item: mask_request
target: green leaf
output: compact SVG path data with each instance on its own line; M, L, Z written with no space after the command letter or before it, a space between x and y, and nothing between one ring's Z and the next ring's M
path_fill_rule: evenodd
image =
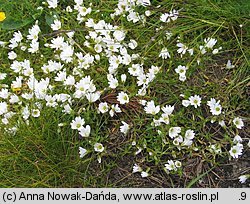
M32 18L28 18L24 20L20 21L20 20L13 19L15 18L8 17L3 23L2 25L2 29L8 30L19 29L33 22L35 20Z

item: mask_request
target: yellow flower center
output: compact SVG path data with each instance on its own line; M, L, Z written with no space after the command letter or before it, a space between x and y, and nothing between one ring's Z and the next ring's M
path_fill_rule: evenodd
M6 16L4 12L0 12L0 22L5 20Z
M16 87L11 86L11 88L13 92L17 92L21 91L21 87L14 88Z

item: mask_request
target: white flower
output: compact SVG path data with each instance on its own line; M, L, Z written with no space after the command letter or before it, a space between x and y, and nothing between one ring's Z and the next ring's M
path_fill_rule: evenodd
M110 88L115 89L119 84L118 80L117 79L112 77L113 78L110 78L109 82L108 80L109 86Z
M250 141L249 139L247 146L250 148Z
M84 123L85 125L85 120L83 119L79 116L74 119L76 120L72 120L71 124L71 128L74 129L76 129L80 131L83 127Z
M157 106L156 107L153 100L149 101L151 102L147 102L147 104L144 108L145 112L148 114L156 115L160 110L160 106L159 105Z
M136 141L132 141L131 145L134 146L136 145Z
M139 103L143 106L145 106L147 103L147 101L145 100L139 100Z
M100 92L96 91L98 92L92 93L88 93L87 92L86 97L90 103L93 103L97 101L100 97Z
M69 114L73 111L72 110L69 104L65 105L64 106L64 110L62 111L66 113Z
M191 104L189 100L182 100L182 105L186 107L187 107Z
M72 32L66 32L66 36L67 35L69 39L69 42L72 46L74 43L74 41L72 41L75 34L75 31L70 31Z
M7 99L8 98L10 94L8 90L9 89L4 89L0 90L0 98Z
M4 80L6 78L7 74L5 73L0 73L0 80Z
M138 64L131 64L133 65L129 68L128 69L129 74L133 76L138 76L144 73L142 65Z
M98 109L101 113L105 113L108 112L109 108L108 104L105 102L103 102L99 104L99 108Z
M167 17L169 17L169 14L165 13L166 14L162 14L160 17L160 21L165 22L167 22L165 21L169 22L171 20ZM167 20L168 20L168 21L167 21Z
M189 54L192 56L194 51L194 49L188 49Z
M174 170L175 172L177 169L173 160L168 160L168 162L169 163L165 164L165 169L169 170L170 171Z
M82 127L79 131L79 134L83 137L89 137L91 129L91 128L88 124L86 127Z
M79 147L79 152L80 158L82 158L87 154L87 150L81 147Z
M188 49L188 47L182 43L177 43L177 47L178 47L180 48L176 51L180 54L181 54L181 58L182 56L183 55L184 55Z
M74 0L74 2L77 3L75 4L79 6L83 4L83 0Z
M139 13L132 11L131 12L130 10L129 15L127 15L127 20L129 21L133 21L133 23L135 23L139 21L140 20L140 16Z
M193 95L195 96L191 96L189 97L190 105L193 105L196 109L199 105L200 107L201 101L201 97L198 95Z
M169 137L173 139L173 138L178 136L179 133L181 133L181 128L179 127L171 127L169 130Z
M0 41L0 46L4 48L7 43L8 42ZM17 42L16 42L14 38L13 42L15 43L15 46L18 46ZM11 47L11 46L10 45L10 47Z
M55 96L47 95L45 97L46 103L47 101L46 106L51 107L56 107L58 105L56 101L56 97Z
M53 30L55 31L61 29L61 22L57 19L55 19L53 23L54 24L51 24L52 31Z
M113 117L115 112L117 113L121 113L122 112L121 109L120 109L118 104L114 105L113 103L111 106L111 108L109 112L110 116Z
M139 154L142 150L142 148L141 147L137 147L138 150L135 152L135 155Z
M188 129L185 134L185 139L187 139L192 140L195 136L195 134L193 130L189 129Z
M22 111L22 117L26 120L29 118L30 114L30 112L28 106L25 106ZM0 106L0 116L1 114L1 104Z
M8 108L8 106L6 102L0 102L0 115L2 115L8 112L7 106Z
M243 146L243 145L239 143L238 143L232 147L231 148L229 152L230 154L233 158L238 158L241 154L242 156Z
M151 11L150 10L146 10L145 13L145 14L148 18L151 14Z
M186 71L188 68L189 67L179 65L175 70L175 72L179 74L179 80L181 81L185 81L186 79L186 75L185 77Z
M173 22L174 21L177 20L179 13L179 12L174 9L173 10L169 12L169 16Z
M175 165L178 169L179 168L182 166L182 163L179 161L175 161Z
M102 51L103 50L101 45L100 44L96 44L94 47L94 49L97 53L101 53Z
M72 61L73 59L72 57L74 53L74 48L72 46L68 45L64 45L62 49L62 53L61 51L60 56L61 60L65 61L67 63Z
M164 106L166 107L162 107L162 110L165 114L170 115L171 115L174 110L174 106L168 105Z
M13 37L16 42L21 42L23 38L22 33L19 31L15 32L14 31Z
M11 94L9 101L11 104L16 103L18 103L20 101L18 96L14 94L12 96ZM20 104L22 103L21 101Z
M70 75L71 76L68 76L64 82L64 85L72 86L75 85L75 80L74 76Z
M171 58L171 57L167 49L168 48L163 48L160 53L159 56L160 57L162 57L164 59Z
M217 103L215 99L213 98L211 98L208 102L207 100L207 105L210 107L215 105Z
M219 51L219 49L214 49L212 52L212 54L217 54Z
M186 80L186 75L180 74L179 76L179 80L183 82Z
M117 97L117 99L120 103L121 104L129 103L129 97L126 93L122 92L120 92Z
M37 21L35 25L32 25L34 26L30 29L29 30L29 35L27 35L27 37L29 40L36 41L38 40L38 35L41 30L40 31L40 27L37 25Z
M170 14L166 13L162 14L160 18L160 21L169 23L171 19L173 21L177 20L179 12L175 10L171 11L168 13Z
M191 146L193 142L192 140L188 139L184 139L183 143L182 144L182 145L187 146Z
M179 74L180 75L185 75L186 74L186 70L189 69L185 66L179 65L175 70L175 72Z
M155 127L160 126L162 121L161 120L160 118L159 120L153 119L153 122L151 124L155 126Z
M183 140L182 136L179 135L173 140L173 144L177 146L179 146L180 143L184 141Z
M205 44L206 42L205 47L212 49L213 47L217 42L217 40L213 38L207 38L205 39L204 40Z
M165 113L163 113L160 118L159 121L160 122L162 122L166 124L169 124L169 114Z
M91 13L92 10L91 7L87 8L83 6L79 6L78 11L80 16L78 16L80 20L82 18L80 17L86 16L86 15Z
M228 60L226 66L227 69L231 69L235 67L235 65L232 65L230 60Z
M94 148L95 151L98 152L103 152L104 150L104 148L102 144L100 143L95 143Z
M144 178L149 176L149 174L147 172L143 171L141 173L141 177Z
M121 76L121 80L124 84L125 83L127 78L126 74L122 74Z
M138 80L137 83L138 86L144 86L148 84L149 82L147 77L145 76L147 75L142 74L138 76L137 79Z
M241 143L243 141L241 137L238 135L236 135L233 140L233 142L237 144L237 143Z
M97 159L98 163L101 163L102 160L101 156L98 155Z
M56 8L58 3L57 0L47 0L48 6L48 8Z
M205 46L199 46L199 48L201 52L201 54L205 54L207 52L205 48ZM201 58L197 59L198 66L200 63L200 59Z
M62 50L64 46L68 45L64 42L64 37L60 36L59 36L55 38L54 37L51 41L51 44L48 45L49 47L57 50L60 49Z
M40 110L38 109L33 109L32 112L32 116L35 117L39 117L40 115Z
M71 13L73 11L71 7L69 6L67 6L66 9L67 12Z
M149 74L150 72L150 75L154 75L158 74L161 68L157 66L151 65L151 67L148 71L149 73L147 75L150 79Z
M8 57L11 61L12 60L16 59L17 55L14 51L12 51L8 53Z
M31 45L30 43L30 48L28 48L28 52L33 53L34 53L38 52L39 48L39 42L35 40L32 40Z
M210 112L214 115L220 115L222 110L222 108L220 104L215 104L212 108L211 106Z
M210 145L209 147L209 151L213 153L218 154L222 153L221 148L219 145Z
M220 120L219 122L218 120L219 125L222 127L226 127L225 121L224 120Z
M220 101L217 101L213 98L211 98L210 101L207 101L207 105L210 107L210 111L213 115L217 115L221 114L222 108L220 104L219 105Z
M235 126L239 129L243 129L242 128L244 125L244 123L242 119L238 117L237 117L235 118L234 118L233 122Z
M120 125L120 130L122 133L127 134L130 128L130 127L126 122L122 121L121 121L123 125L121 127Z
M120 41L124 40L125 36L125 32L120 30L115 30L113 34L114 37L117 41L122 42Z
M148 6L152 5L151 4L150 0L137 0L137 4L140 5L144 6L144 7Z
M138 45L138 43L134 40L132 38L128 44L129 48L131 49L135 49Z
M250 176L250 175L242 175L238 177L240 183L245 183L246 181Z
M132 173L141 172L142 172L142 169L139 165L135 164L134 164Z

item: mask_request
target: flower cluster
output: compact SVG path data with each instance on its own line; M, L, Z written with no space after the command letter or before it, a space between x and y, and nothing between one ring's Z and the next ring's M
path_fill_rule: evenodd
M151 5L151 0L119 0L110 18L104 20L97 18L93 11L92 4L86 5L83 0L74 0L74 5L68 5L64 11L53 16L53 21L49 28L52 34L47 39L41 24L38 20L26 31L14 31L12 37L8 42L0 41L1 48L8 52L9 68L0 72L0 110L1 126L3 130L14 135L24 121L28 125L43 116L47 109L54 110L61 115L58 127L67 126L83 140L79 150L79 155L81 159L91 152L95 152L99 163L108 148L101 134L97 136L97 123L93 122L91 116L96 114L99 120L115 121L115 129L121 132L124 138L136 136L133 140L132 148L137 148L134 156L147 152L147 156L158 162L164 162L166 171L174 173L181 171L182 163L178 160L178 156L185 155L186 151L196 151L204 146L206 151L214 155L220 155L224 151L233 158L237 159L243 154L245 139L240 137L238 133L244 126L243 117L227 117L225 102L202 94L198 92L190 92L181 95L181 103L176 99L173 103L153 97L153 83L157 82L158 76L165 74L166 64L176 57L182 61L173 65L170 63L169 69L174 73L173 78L177 75L183 86L192 67L191 60L198 64L206 53L217 54L222 48L214 48L219 40L208 37L196 47L184 42L179 36L172 43L165 42L159 43L159 49L154 47L156 56L144 56L141 52L145 47L135 38L130 35L130 31L112 20L119 18L123 18L134 27L138 21L145 24L139 26L146 26L145 22L151 15L155 15L163 26L156 29L161 31L167 23L176 23L180 11L174 9L157 15L145 10ZM229 138L227 142L232 146L228 149L222 144L210 140L208 145L203 143L204 133L196 129L194 117L191 125L184 119L186 111L192 112L195 116L201 109L206 111L209 106L208 116L199 115L204 121L219 122L220 126L236 131L233 138ZM142 111L141 115L143 122L139 129L147 129L137 137L137 123L124 117L134 100ZM50 11L60 8L58 0L48 0L43 5L42 9ZM80 26L69 31L63 15L68 13ZM136 163L133 167L133 173L140 172L142 177L148 177L150 169L144 170ZM173 34L170 29L163 34L166 40L172 39ZM174 160L161 161L162 155L168 156L172 154ZM104 97L106 93L115 94L111 101ZM226 66L230 70L233 66L229 60ZM247 178L242 176L239 181L244 182ZM4 17L0 11L0 22ZM161 65L158 61L164 62ZM141 10L145 11L142 15Z
M127 13L126 19L127 17L127 21L131 22L136 23L140 21L145 21L146 16L150 15L149 12L145 12L145 16L144 14L140 15L135 9L136 7L141 6L146 7L151 5L151 1L149 0L119 0L117 7L115 10L115 12L111 14L111 17L114 18L115 16L126 15Z
M132 173L136 173L137 172L141 173L141 177L144 178L149 176L149 173L148 173L150 169L145 170L147 171L143 171L143 170L138 164L134 164Z
M212 114L213 115L220 115L222 110L222 108L220 104L220 101L217 101L213 98L211 98L210 101L207 101L207 105L210 107L210 111Z
M165 13L160 16L160 21L164 22L165 24L165 22L168 23L171 21L176 21L178 18L179 13L178 11L174 9L175 10L170 11L169 13Z
M176 171L180 168L182 167L182 163L179 161L168 160L167 162L169 163L165 164L165 169L167 172L171 171L169 172L173 171Z

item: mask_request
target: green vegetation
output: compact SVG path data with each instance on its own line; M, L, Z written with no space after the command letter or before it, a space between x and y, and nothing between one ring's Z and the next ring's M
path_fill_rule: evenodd
M149 6L137 5L131 9L141 15L138 22L129 21L127 17L129 12L112 17L119 1L108 1L104 0L84 1L85 8L80 16L73 0L59 0L56 8L48 8L48 2L31 0L9 1L0 0L0 11L5 12L7 18L0 23L0 183L0 187L220 187L237 186L241 186L238 176L250 174L249 165L250 144L249 131L249 115L250 19L250 4L248 0L152 0ZM23 39L13 49L9 47L13 33L22 32ZM65 44L54 43L62 48L51 48L52 40L63 36ZM39 26L38 38L33 37L27 38L31 33L30 29L35 25ZM175 10L179 12L168 22L170 17L164 20L162 15ZM79 129L73 127L77 117L85 120ZM206 104L211 98L215 99L220 110ZM129 68L142 64L143 72L139 67L133 77ZM101 20L112 29L102 34ZM124 91L130 102L122 102L118 96ZM118 105L122 112L114 111L114 116L110 113L111 105ZM137 94L141 83L145 83L145 94ZM61 23L61 28L52 30L57 18ZM175 70L180 65L185 66L184 75ZM39 43L39 48L30 49L32 40ZM79 147L86 149L87 153L79 158ZM129 47L130 39L134 39L138 45L133 48ZM191 99L194 95L201 96L201 104L195 105L197 98ZM58 73L65 72L75 80L65 78ZM95 26L85 26L91 17L94 21ZM176 165L172 168L168 161L180 162L181 166ZM132 173L134 165L138 165L139 172ZM238 165L241 170L232 170L232 165ZM49 60L60 63L62 67L57 64L49 65ZM108 104L108 112L99 107ZM119 62L111 60L112 56L117 56ZM73 109L67 112L65 105L69 105ZM114 30L122 31L115 38ZM98 97L93 103L88 97ZM29 60L31 66L25 65L24 60ZM120 78L126 73L126 82ZM13 65L15 60L22 63L18 65ZM88 136L87 125L92 129ZM17 77L22 77L19 87ZM87 92L78 87L87 87ZM166 113L164 123L161 116ZM168 105L175 108L170 112ZM183 100L189 103L185 108ZM91 8L91 12L87 13L86 8ZM176 129L172 127L181 127L180 132ZM95 149L97 144L104 146L99 146L99 150ZM154 102L153 106L148 105L150 101ZM81 59L77 53L84 54ZM93 80L88 83L87 76ZM8 53L15 51L16 56ZM168 110L156 110L164 107ZM70 31L75 32L72 38ZM73 9L70 13L68 5ZM83 85L77 83L83 80ZM239 125L243 120L245 125ZM73 53L69 55L72 47Z

